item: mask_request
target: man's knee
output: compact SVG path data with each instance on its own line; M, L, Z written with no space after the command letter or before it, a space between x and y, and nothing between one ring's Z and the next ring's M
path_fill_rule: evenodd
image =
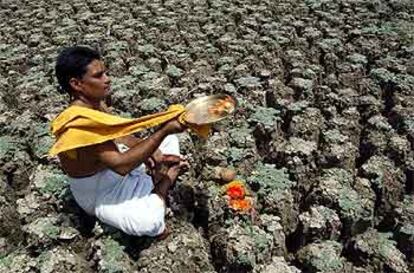
M141 228L135 235L141 236L144 235L154 237L159 235L164 231L165 227L165 223L164 218L160 219L161 218L153 217L154 218L147 217L149 218L143 220L140 224Z
M180 155L179 140L178 136L176 135L168 135L161 144L159 148L160 149L162 153L167 154Z
M162 198L155 194L152 194L146 198L147 206L146 205L147 211L139 211L140 214L137 220L138 221L137 226L139 226L139 230L137 235L156 236L160 234L164 231L165 227L165 206L164 202Z

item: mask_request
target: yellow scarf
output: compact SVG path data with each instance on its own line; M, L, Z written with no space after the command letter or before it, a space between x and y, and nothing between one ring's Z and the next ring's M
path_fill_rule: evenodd
M185 108L181 105L171 105L167 111L157 113L134 119L124 118L84 107L78 106L70 106L56 117L52 122L51 129L56 138L56 142L50 150L48 155L54 156L62 152L70 151L78 148L101 143L138 132L148 128L154 127L161 124L178 117L179 122L187 126L198 135L206 139L210 130L210 126L206 125L198 126L186 123L184 119Z

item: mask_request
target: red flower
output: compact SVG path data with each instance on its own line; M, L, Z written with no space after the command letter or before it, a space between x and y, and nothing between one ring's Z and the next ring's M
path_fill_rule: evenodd
M229 187L228 186L226 194L232 199L243 199L246 193L244 187L240 185L233 185Z

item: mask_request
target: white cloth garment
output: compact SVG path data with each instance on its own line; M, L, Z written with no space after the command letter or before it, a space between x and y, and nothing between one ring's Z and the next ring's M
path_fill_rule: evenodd
M70 187L73 195L77 203L90 215L94 215L103 222L119 229L128 234L139 236L145 235L150 236L156 236L162 233L165 228L165 206L163 201L157 194L151 193L154 187L153 182L151 177L145 173L145 168L141 165L133 170L128 174L124 176L120 175L108 168L88 177L82 178L69 178ZM166 137L159 148L163 154L170 154L179 155L179 145L177 136L171 135ZM122 153L126 151L125 147L117 146Z

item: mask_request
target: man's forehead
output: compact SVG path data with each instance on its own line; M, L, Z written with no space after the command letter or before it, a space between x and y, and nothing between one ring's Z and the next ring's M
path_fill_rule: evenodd
M93 60L87 67L87 73L91 73L92 74L106 69L104 64L103 61L99 60L95 59L97 60Z

